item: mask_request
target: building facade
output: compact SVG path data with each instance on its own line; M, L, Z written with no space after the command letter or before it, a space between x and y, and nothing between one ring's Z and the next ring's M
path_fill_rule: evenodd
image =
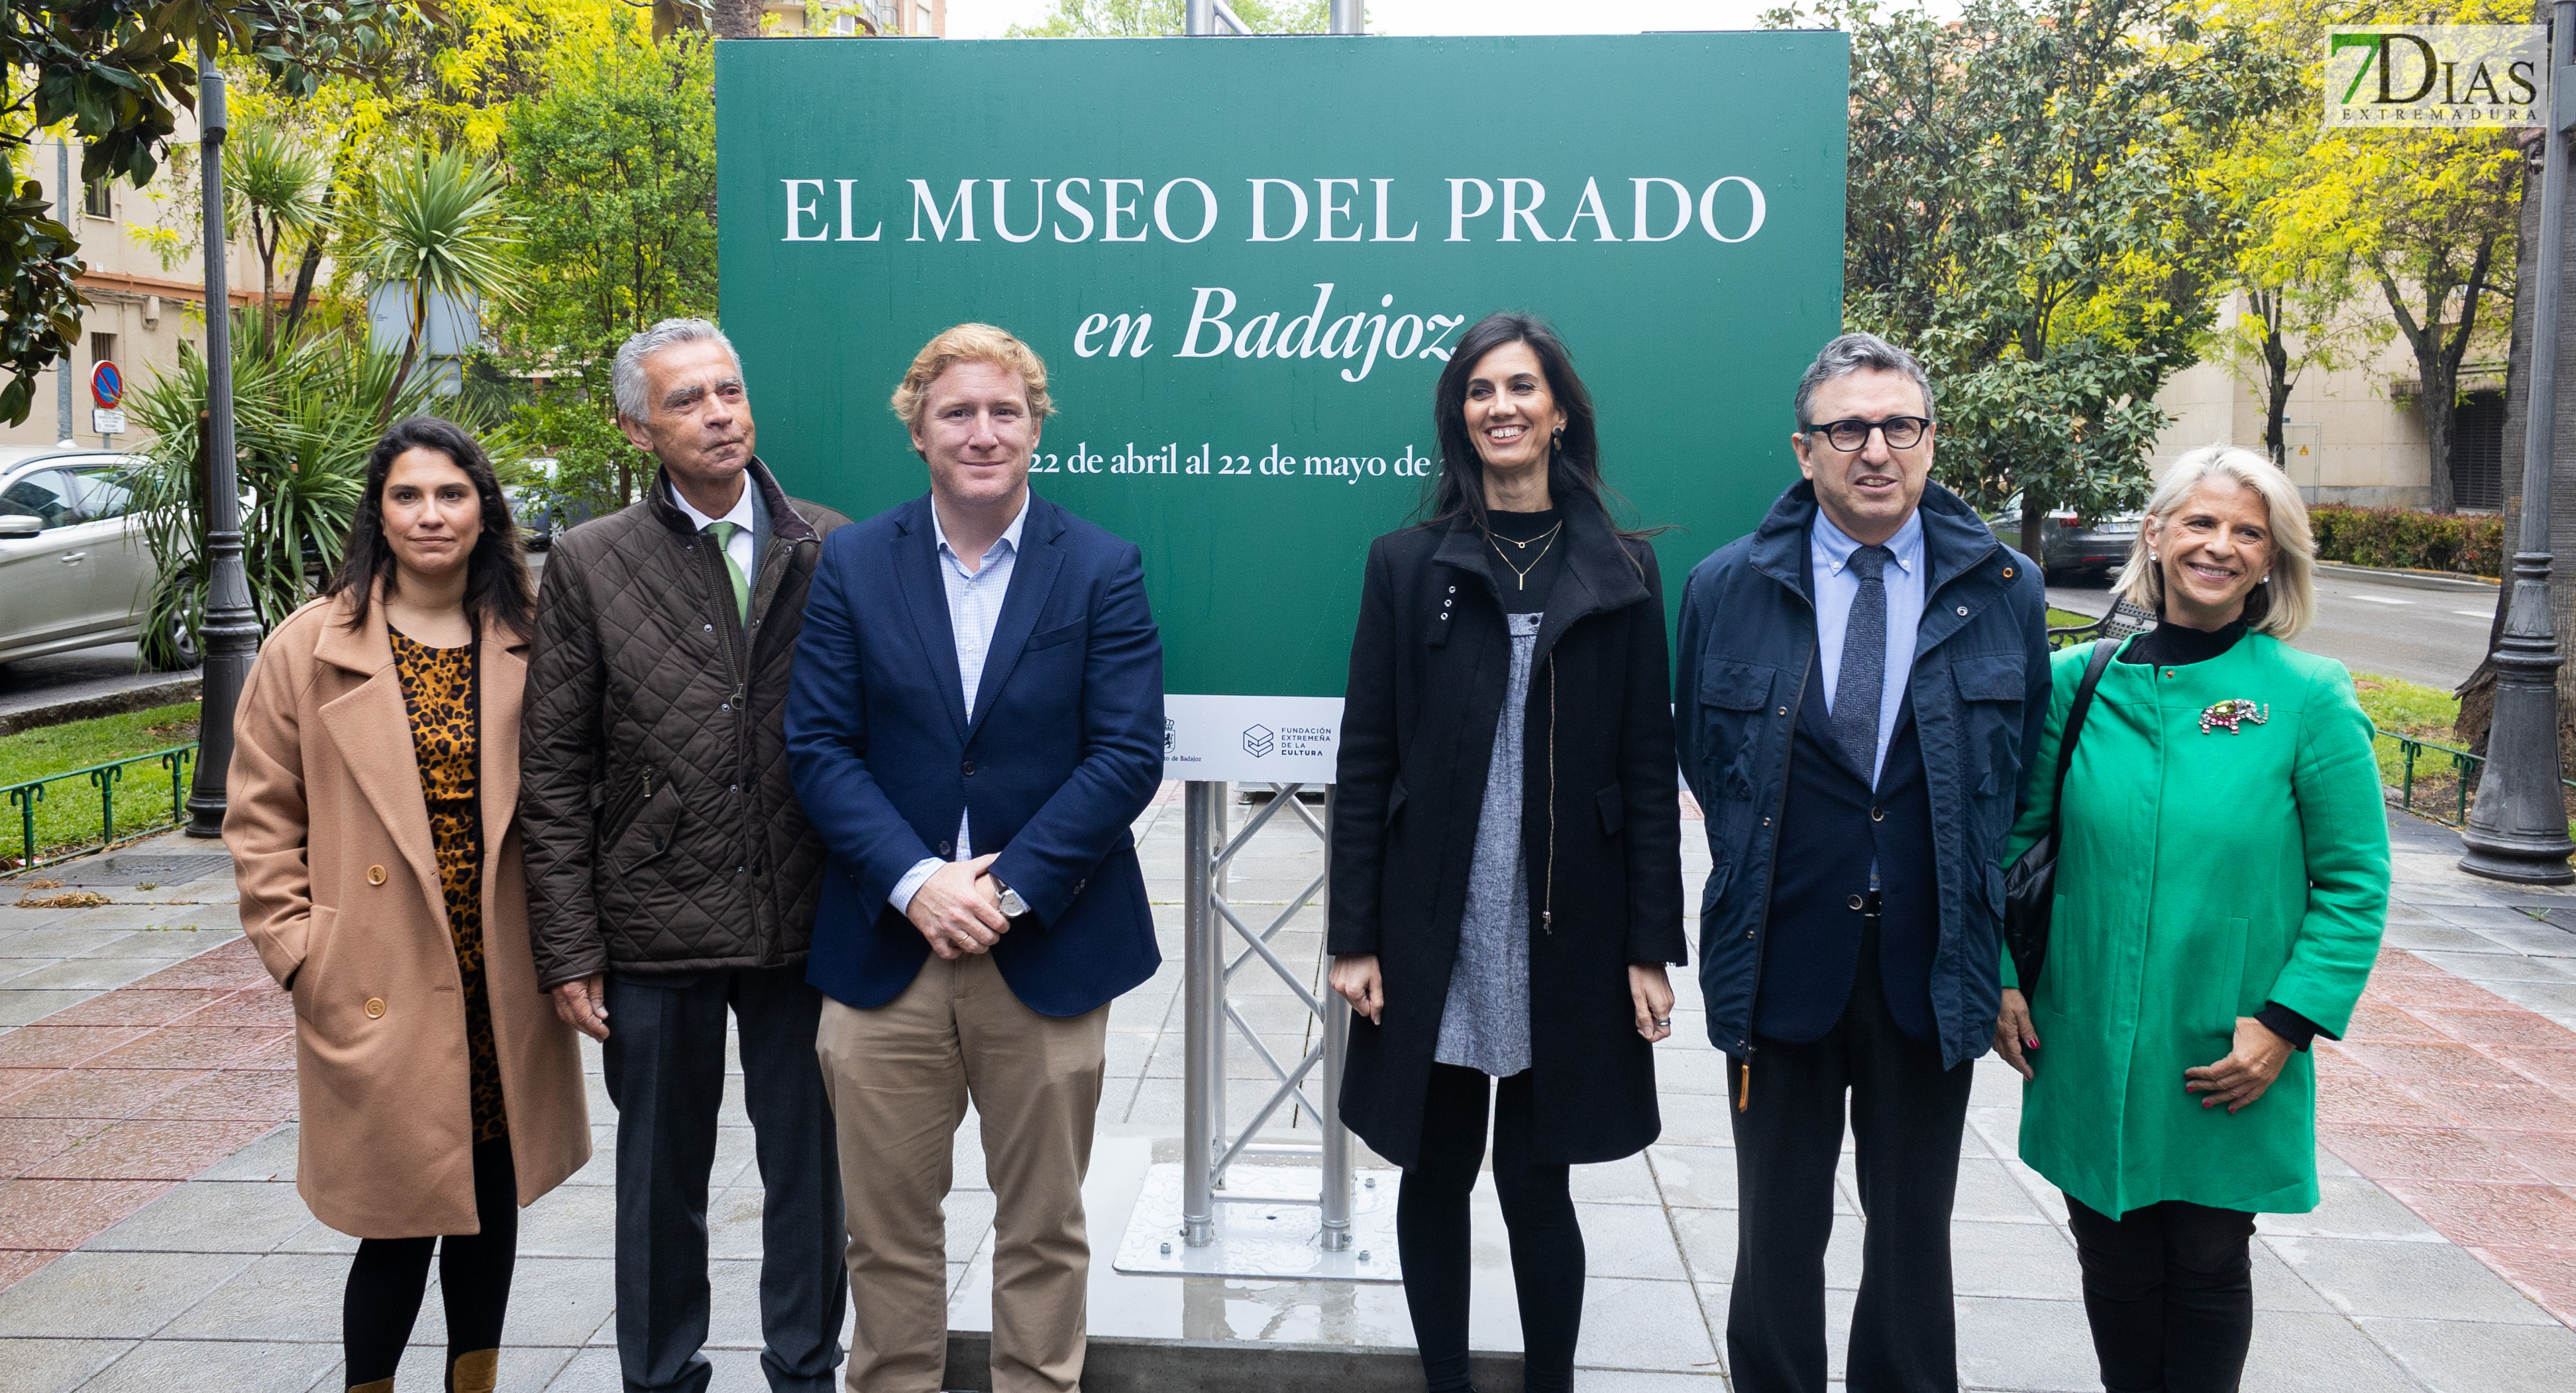
M2335 369L2309 367L2295 380L2285 415L2286 469L2308 501L2375 507L2429 507L2432 501L2430 452L2420 408L2420 385L2413 353L2393 335L2380 344L2358 346L2353 362ZM2264 451L2266 397L2258 365L2235 366L2214 356L2172 377L2156 402L2175 419L2158 438L2153 463L2158 470L2188 450L2219 443ZM2499 332L2490 352L2482 331L2462 369L2452 475L2454 504L2462 511L2499 511L2502 505L2503 343ZM2229 333L2245 310L2242 295L2231 294L2220 312L2218 333Z
M68 150L69 188L62 177L65 153L50 141L31 147L32 172L54 210L67 211L85 269L76 281L89 301L71 359L42 373L30 415L20 426L0 425L0 445L50 445L67 438L83 446L129 447L141 443L132 433L108 439L97 432L90 383L97 363L114 362L131 392L175 366L183 339L202 351L205 340L205 296L197 229L167 201L175 178L168 164L145 189L117 179L82 185L78 146ZM258 299L259 263L244 238L228 247L227 286L233 306L247 307ZM191 113L181 109L174 144L194 145L198 137ZM61 384L67 373L73 386L68 416L61 409Z

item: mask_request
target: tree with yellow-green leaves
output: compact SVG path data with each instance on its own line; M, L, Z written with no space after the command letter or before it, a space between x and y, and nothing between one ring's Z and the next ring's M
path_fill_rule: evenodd
M2253 313L2239 327L2235 356L2261 364L2268 399L2267 434L2278 460L2281 410L2301 366L2332 366L2394 331L2416 362L2434 511L2453 510L2451 462L2461 366L2477 343L2498 341L2509 310L2524 161L2510 131L2323 127L2315 103L2329 24L2422 23L2424 14L2384 5L2342 5L2309 0L2219 0L2211 18L2254 34L2298 68L2302 103L2286 107L2211 157L2210 170L2246 227L2235 278ZM2530 10L2511 0L2469 0L2432 21L2454 24L2525 24Z

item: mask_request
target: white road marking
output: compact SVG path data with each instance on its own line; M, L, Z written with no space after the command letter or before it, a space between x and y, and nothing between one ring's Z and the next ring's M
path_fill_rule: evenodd
M2493 616L2492 611L2472 611L2454 610L2454 614L2481 620L2492 620Z
M2412 605L2414 601L2366 594L2353 593L2345 597L2375 603L2393 605Z

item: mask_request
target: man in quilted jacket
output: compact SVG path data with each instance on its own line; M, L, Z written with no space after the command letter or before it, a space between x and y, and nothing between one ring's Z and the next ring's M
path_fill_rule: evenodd
M823 537L849 519L784 493L754 452L754 426L738 357L720 331L702 319L667 319L627 340L613 363L619 427L663 466L639 503L563 535L544 570L524 709L521 821L538 977L564 1019L602 1044L607 1091L617 1110L616 1327L625 1389L703 1392L713 1371L700 1351L710 1323L706 1214L724 1092L728 1011L734 1020L762 1197L762 1368L772 1390L828 1390L841 1359L843 1212L834 1135L814 1043L823 996L804 979L825 855L792 790L781 730L790 669Z

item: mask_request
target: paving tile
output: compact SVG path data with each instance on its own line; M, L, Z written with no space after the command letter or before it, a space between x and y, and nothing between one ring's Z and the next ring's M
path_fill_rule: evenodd
M1661 1207L1577 1202L1576 1208L1586 1254L1586 1271L1593 1280L1631 1278L1683 1282L1689 1278L1675 1243L1672 1224Z
M2023 1297L2053 1300L2069 1299L2081 1293L2081 1272L2072 1243L2054 1225L1997 1223L1971 1221L1952 1224L1951 1237L1954 1290L1963 1297Z
M2381 1078L2402 1083L2466 1081L2495 1084L2522 1083L2522 1078L2468 1045L2454 1042L2369 1042L2349 1041L2337 1044L2321 1043L2317 1048L2322 1054L2355 1061Z
M291 1071L226 1069L198 1076L195 1081L135 1110L136 1118L213 1121L258 1119L265 1128L296 1114L298 1103L296 1079Z
M170 1322L164 1334L174 1338L268 1341L310 1340L337 1331L349 1267L348 1259L339 1255L274 1252L264 1255L239 1255L240 1266ZM514 1278L511 1316L517 1316L517 1283Z
M205 1254L71 1252L0 1294L0 1327L15 1335L102 1338L144 1338L153 1335L255 1260L245 1255ZM336 1329L336 1300L324 1328Z
M2407 1207L2368 1179L2319 1179L2320 1205L2307 1214L2258 1214L2257 1231L2267 1235L2429 1241L2440 1237Z
M86 990L60 989L42 989L20 990L12 988L0 991L0 1028L16 1027L47 1019L55 1013L95 998Z
M49 927L12 928L19 915L11 904L0 907L0 959L64 959L94 950L125 935L122 931L107 929ZM54 919L69 917L55 914Z
M1586 1282L1582 1326L1576 1354L1577 1363L1592 1367L1708 1373L1720 1367L1708 1325L1691 1284L1679 1281L1595 1279Z
M201 1180L280 1180L292 1183L296 1177L298 1130L294 1123L280 1126L194 1177Z
M262 1026L291 1029L294 1024L292 997L263 978L257 987L223 993L213 1002L187 1018L185 1023L191 1026Z
M80 1144L29 1168L26 1174L33 1178L113 1180L185 1180L263 1134L273 1123L265 1121L236 1122L129 1120L104 1130Z
M2366 1318L2361 1323L2365 1332L2391 1352L2422 1387L2436 1393L2538 1393L2566 1388L2568 1371L2576 1366L2576 1332L2558 1324L2506 1327L2433 1319Z
M2565 1133L2483 1130L2472 1133L2490 1146L2503 1152L2544 1180L2562 1186L2576 1186L2576 1137Z
M61 1069L77 1065L138 1039L147 1032L136 1027L57 1027L30 1024L0 1036L0 1067Z
M545 1387L544 1393L622 1393L623 1384L617 1351L613 1348L593 1348L577 1352Z
M523 1258L517 1265L512 1288L508 1337L511 1343L532 1346L577 1347L590 1341L608 1322L614 1306L614 1270L612 1260L605 1258Z
M0 1068L0 1101L4 1101L17 1093L54 1077L61 1071L54 1067L34 1068L14 1068Z
M2090 1334L2080 1301L1962 1297L1958 1302L1960 1377L1966 1387L2015 1389L2025 1393L2097 1393L2101 1386Z
M615 1249L615 1208L613 1188L598 1186L559 1187L521 1211L518 1250L522 1257L612 1257ZM723 1223L745 1192L740 1189L724 1191L711 1202L708 1223L711 1247L724 1248L734 1232ZM759 1198L757 1190L749 1190L750 1223L756 1256Z
M2015 1178L2006 1163L1998 1160L1966 1158L1961 1161L1958 1187L1953 1209L1954 1220L2049 1223L2049 1216Z
M39 988L105 990L122 987L150 974L166 965L166 960L157 958L85 958L70 958L9 979L13 989L35 989Z
M532 1347L519 1342L514 1329L506 1331L499 1364L497 1388L514 1392L547 1387L580 1351L566 1347ZM445 1343L424 1341L416 1332L414 1342L407 1348L395 1374L395 1387L405 1393L418 1389L428 1393L444 1387ZM711 1393L751 1393L754 1388L766 1393L766 1385L754 1368L750 1385L738 1382L739 1369L720 1372ZM339 1393L343 1380L335 1377L317 1393ZM336 1346L330 1350L334 1374L340 1369ZM424 1308L436 1306L434 1291Z
M2554 1023L2525 1010L2466 1011L2424 1008L2409 1015L2450 1040L2478 1044L2519 1044L2547 1048L2576 1046L2576 1036Z
M309 1212L293 1186L287 1183L197 1181L175 1187L84 1245L86 1251L132 1251L265 1253L312 1221Z
M2334 1313L2336 1308L2293 1269L2287 1265L2262 1237L2257 1237L2249 1247L2255 1307L2258 1311L2281 1311Z
M2378 1078L2350 1060L2334 1060L2321 1067L2318 1077L2318 1123L2330 1127L2364 1126L2439 1128L2453 1125L2451 1120L2396 1083Z
M1733 1208L1737 1202L1737 1174L1735 1153L1728 1147L1658 1144L1646 1152L1663 1205L1681 1208Z
M1575 1385L1585 1393L1725 1393L1728 1384L1714 1368L1706 1372L1686 1373L1599 1369L1577 1365Z
M2396 1361L2348 1318L2331 1312L2312 1313L2264 1312L2256 1318L2242 1385L2246 1389L2330 1391L2334 1393L2412 1393L2419 1386Z
M322 1255L337 1255L344 1259L356 1252L359 1239L333 1229L316 1218L295 1230L276 1244L274 1251L283 1254Z
M1580 1202L1652 1205L1658 1203L1658 1190L1653 1170L1642 1153L1604 1164L1570 1166L1569 1186L1572 1197Z
M1716 1096L1722 1100L1729 1094L1729 1077L1733 1069L1728 1057L1713 1051L1660 1051L1657 1061L1657 1091L1659 1104L1678 1095Z
M18 1179L0 1182L0 1246L33 1249L71 1249L135 1211L170 1187L167 1182L118 1180Z
M2469 1184L2434 1180L2408 1179L2389 1183L2389 1190L2454 1242L2553 1249L2576 1253L2576 1195L2548 1185Z
M1731 1282L1735 1271L1738 1235L1738 1214L1732 1209L1675 1209L1667 1211L1691 1278L1702 1284Z
M127 1044L100 1054L84 1062L84 1068L164 1069L190 1067L211 1068L223 1066L263 1048L292 1038L292 1028L282 1030L271 1027L216 1027L198 1028L183 1026L155 1030Z
M12 1393L68 1393L83 1386L101 1369L115 1362L121 1354L134 1347L131 1341L58 1338L21 1338L13 1332L6 1346L7 1373Z
M2419 1017L2399 1007L2366 1000L2354 1011L2345 1035L2350 1041L2438 1040L2445 1037Z
M0 1116L117 1119L130 1117L204 1077L204 1071L185 1069L114 1069L80 1068L59 1071L53 1078L0 1100Z
M2531 957L2511 952L2457 952L2416 950L2424 960L2465 980L2482 983L2501 981L2576 982L2562 959Z
M2492 1010L2506 1004L2503 998L2477 985L2425 965L2420 974L2375 974L2369 992L2369 999L2410 1009L2420 1007L2438 1009Z
M2336 1128L2320 1128L2319 1141L2368 1175L2379 1178L2443 1178L2526 1184L2540 1179L2529 1168L2473 1133L2453 1128Z
M220 1388L232 1393L302 1393L341 1366L338 1343L255 1342L234 1340L160 1340L141 1343L81 1387L81 1393L156 1393L175 1388Z
M2534 1044L2498 1043L2489 1047L2487 1052L2502 1063L2531 1079L2567 1093L2576 1094L2576 1048L2543 1046Z
M45 1024L54 1026L165 1026L231 994L217 989L203 988L159 990L130 988L104 992L46 1018Z
M1707 1095L1666 1094L1658 1099L1662 1127L1659 1140L1662 1144L1731 1146L1733 1137L1729 1102L1723 1094Z
M2393 1316L2451 1321L2526 1324L2555 1322L2533 1302L2469 1254L2446 1243L2274 1236L2268 1243L2283 1261L2344 1314L2358 1317Z
M2429 1106L2458 1124L2474 1128L2548 1130L2576 1133L2576 1099L2539 1084L2524 1082L2517 1075L2515 1083L2489 1084L2451 1079L2409 1086L2409 1091Z
M41 1162L95 1134L108 1124L102 1119L0 1117L0 1179L13 1178L23 1173L29 1165Z

